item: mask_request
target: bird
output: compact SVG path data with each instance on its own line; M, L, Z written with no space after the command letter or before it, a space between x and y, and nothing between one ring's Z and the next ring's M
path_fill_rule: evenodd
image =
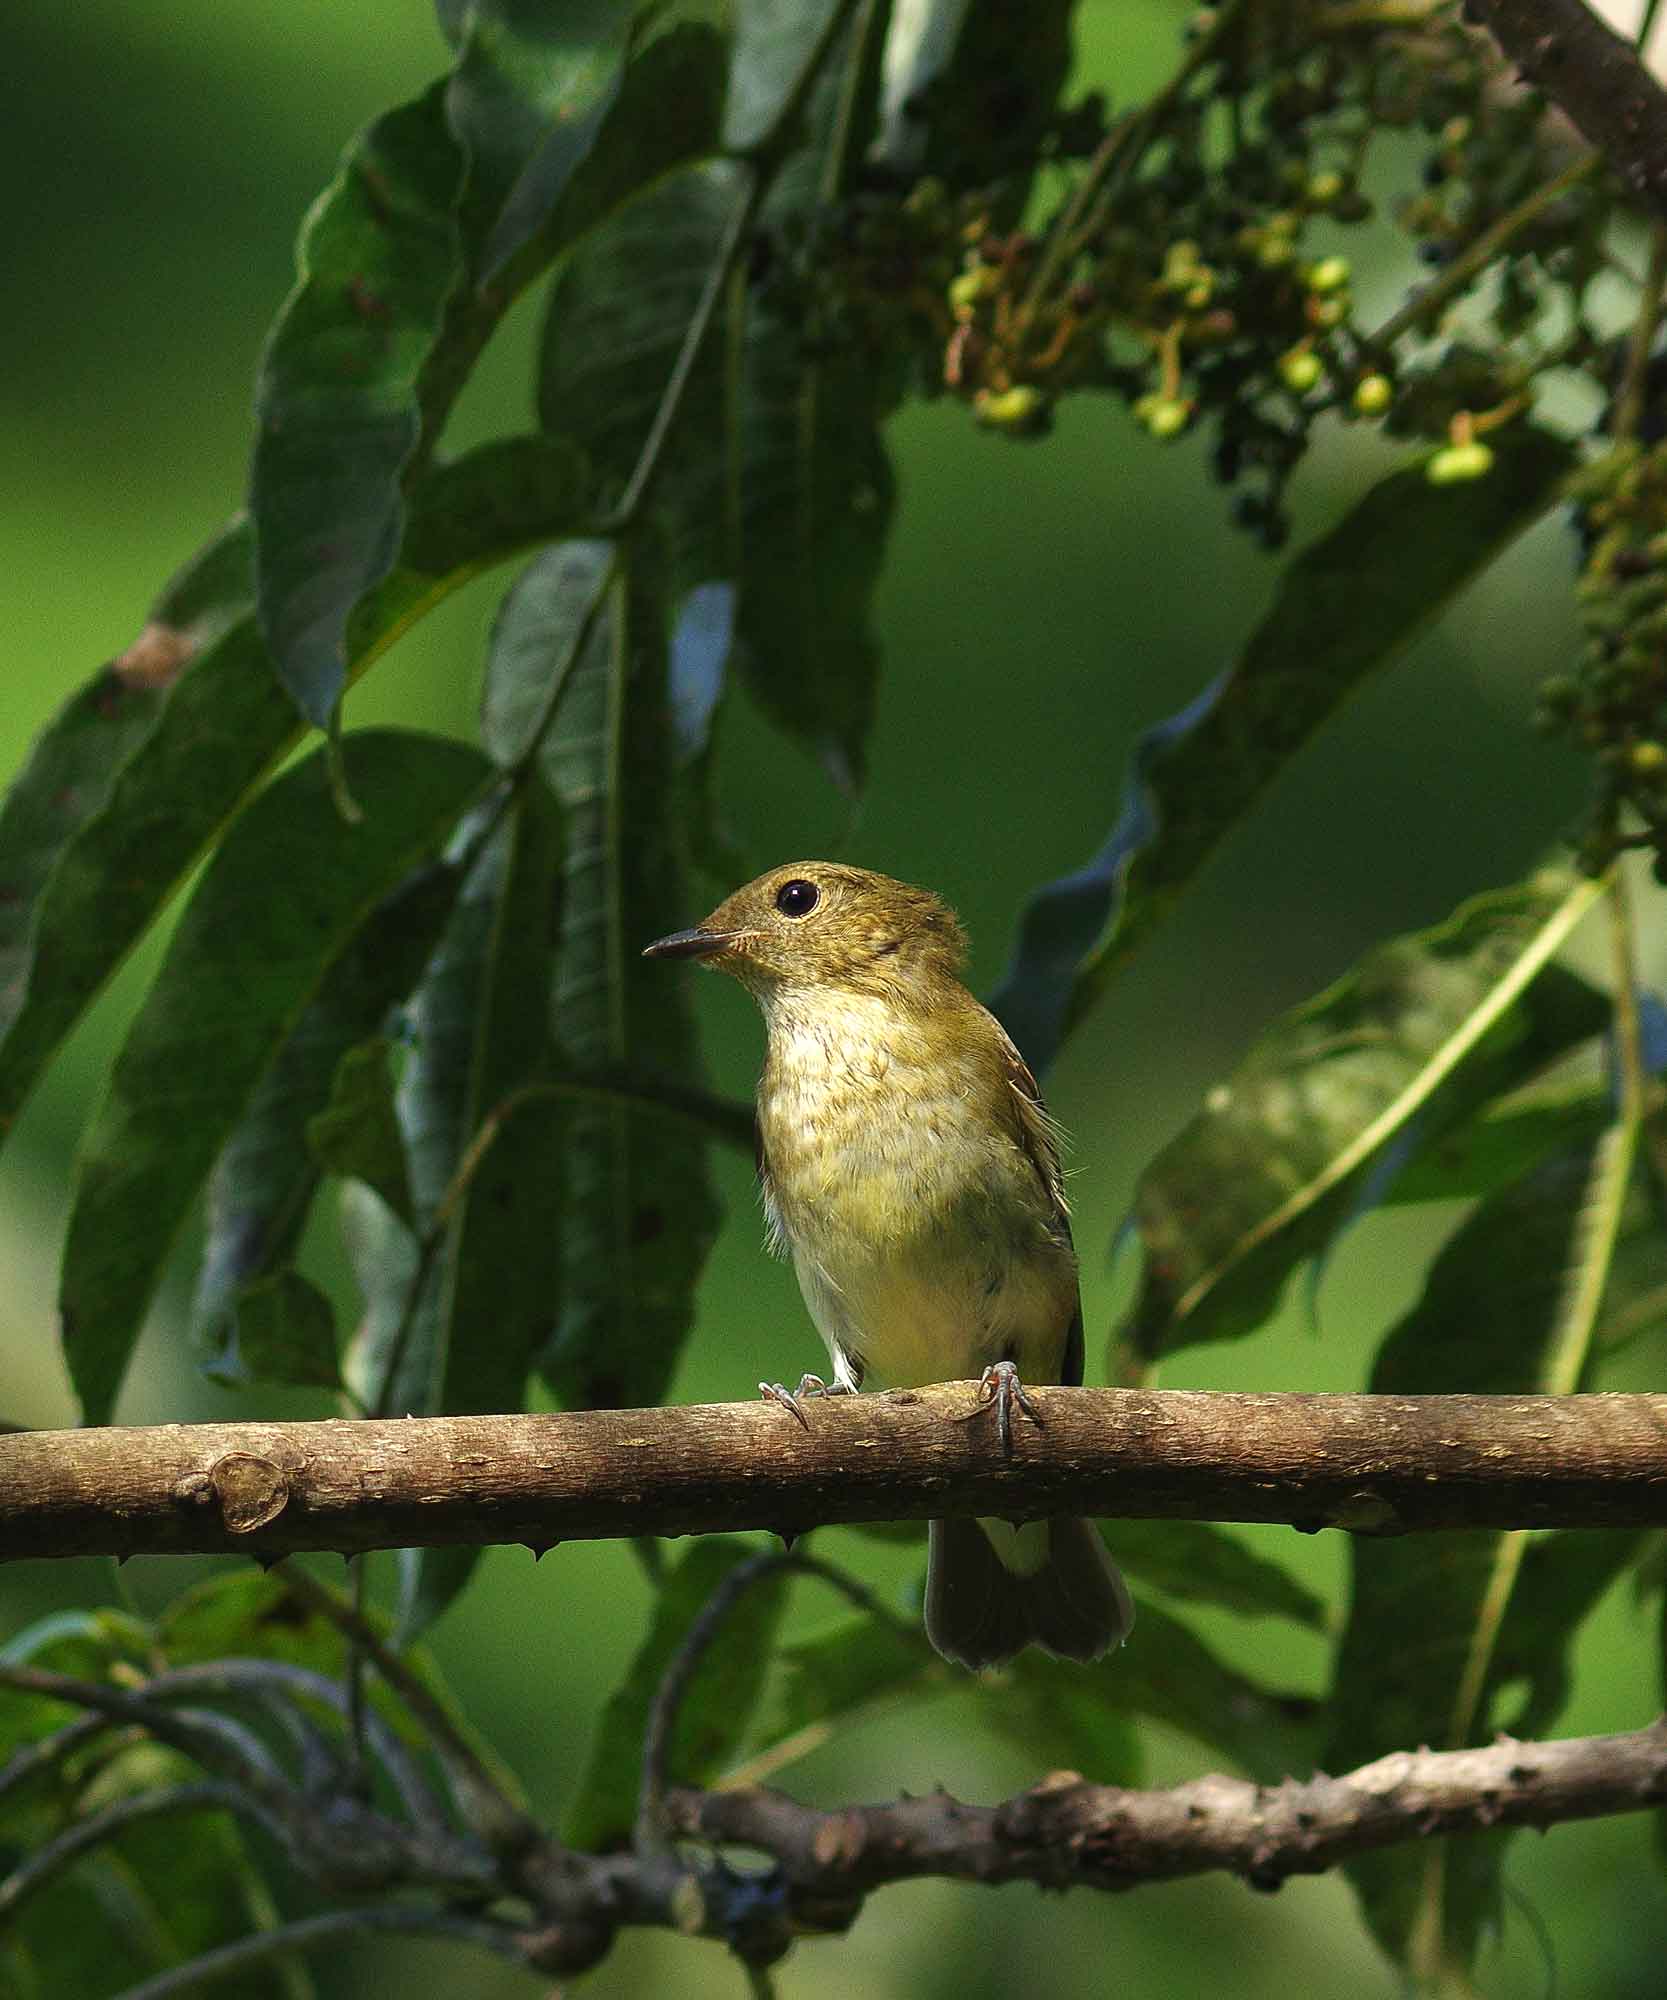
M854 1393L871 1377L897 1389L977 1376L1008 1450L1014 1408L1035 1415L1024 1384L1082 1382L1084 1346L1078 1275L1060 1162L1061 1134L1013 1040L961 981L967 942L955 914L932 891L841 862L799 861L776 867L735 891L699 924L649 943L647 958L696 961L732 975L754 995L764 1016L767 1050L756 1096L759 1178L772 1249L791 1257L807 1308L829 1351L832 1381L807 1373L794 1392L772 1382L759 1388L804 1423L803 1397ZM972 1669L997 1666L1033 1643L1059 1658L1097 1660L1127 1637L1134 1615L1126 1587L1093 1523L1065 1516L1027 1522L968 1516L931 1521L924 1617L929 1640L943 1657Z

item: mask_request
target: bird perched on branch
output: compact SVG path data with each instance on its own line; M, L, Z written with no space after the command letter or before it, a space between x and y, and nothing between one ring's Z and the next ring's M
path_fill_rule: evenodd
M993 1405L1003 1449L1010 1448L1013 1405L1030 1410L1023 1383L1081 1383L1083 1336L1077 1272L1059 1163L1058 1131L1043 1107L1035 1080L1001 1025L959 981L966 941L954 914L929 891L843 864L809 861L777 868L735 892L701 924L648 945L647 957L696 959L734 975L760 1002L769 1043L758 1092L760 1175L773 1244L791 1255L807 1306L829 1349L833 1380L759 1386L804 1423L803 1396L855 1392L869 1373L897 1388L979 1376ZM925 1625L938 1652L971 1668L996 1664L1033 1642L1062 1657L1091 1661L1118 1644L1133 1622L1128 1594L1092 1523L1066 1517L1019 1524L991 1518L931 1522Z

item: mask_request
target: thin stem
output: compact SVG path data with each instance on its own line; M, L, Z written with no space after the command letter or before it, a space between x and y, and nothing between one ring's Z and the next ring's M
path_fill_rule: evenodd
M1369 351L1384 351L1459 292L1490 264L1517 234L1557 200L1602 167L1605 156L1595 148L1583 154L1493 222L1436 279L1388 318L1376 331L1363 337L1362 346Z
M128 1989L118 2000L170 2000L261 1965L283 1954L312 1951L326 1944L368 1932L440 1937L482 1948L522 1966L526 1960L515 1933L506 1926L414 1905L390 1904L337 1912L302 1919L225 1945Z
M234 1813L252 1813L253 1801L234 1784L217 1781L202 1781L163 1789L136 1793L75 1821L55 1838L30 1853L0 1884L0 1928L14 1920L24 1903L84 1853L139 1822L179 1813L224 1810Z
M1620 391L1617 396L1611 430L1616 444L1628 443L1636 437L1644 406L1650 356L1660 318L1663 290L1667 283L1667 221L1658 220L1652 225L1648 268L1640 286L1640 308L1630 336Z
M1613 871L1608 902L1614 984L1614 1020L1622 1120L1633 1124L1648 1159L1659 1197L1667 1201L1667 1125L1663 1118L1664 1093L1660 1082L1648 1072L1638 1005L1634 929L1630 895L1620 866Z
M764 1551L741 1562L721 1580L689 1627L666 1669L652 1702L643 1747L638 1806L633 1845L640 1858L665 1853L670 1843L665 1821L666 1765L676 1720L694 1674L736 1604L756 1583L796 1563L793 1555L777 1551Z

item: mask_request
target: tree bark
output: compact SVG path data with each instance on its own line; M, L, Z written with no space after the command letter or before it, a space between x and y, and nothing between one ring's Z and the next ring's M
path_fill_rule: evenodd
M1562 110L1591 145L1601 150L1616 173L1660 214L1667 217L1667 92L1643 63L1634 44L1613 30L1581 0L1467 0L1468 17L1484 22L1503 51L1524 77Z
M1464 1527L1651 1526L1667 1524L1667 1395L1365 1396L1036 1388L1037 1421L1020 1420L1007 1458L975 1384L807 1403L808 1428L768 1403L537 1415L120 1428L0 1436L0 1559L86 1554L355 1552L395 1546L524 1542L541 1549L561 1540L764 1528L792 1536L820 1524L973 1512L1024 1519L1060 1512L1273 1523L1377 1533Z

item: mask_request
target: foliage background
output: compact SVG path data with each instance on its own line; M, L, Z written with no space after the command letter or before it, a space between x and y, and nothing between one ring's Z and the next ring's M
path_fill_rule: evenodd
M8 771L62 695L133 635L158 582L229 510L246 481L250 381L260 338L291 277L294 227L351 131L431 76L440 50L427 0L352 11L309 0L278 10L84 3L36 13L13 43L0 153L14 197L0 342L0 621L10 659L0 758ZM975 937L974 985L993 984L1027 890L1082 858L1112 815L1133 738L1212 675L1268 600L1275 565L1230 525L1197 439L1159 447L1106 398L1067 400L1049 442L1028 450L976 430L959 405L913 406L889 428L901 497L877 609L885 661L869 791L856 819L816 768L732 695L719 781L749 864L832 851L942 889ZM1266 1019L1321 987L1375 938L1436 921L1473 887L1520 877L1582 795L1576 757L1527 731L1535 684L1570 655L1573 538L1554 520L1519 547L1301 761L1128 972L1058 1066L1049 1096L1072 1133L1091 1360L1125 1288L1103 1257L1139 1168ZM781 1975L785 1995L1090 1992L1351 1990L1367 2000L1396 1990L1333 1881L1295 1882L1271 1902L1227 1881L1150 1888L1124 1901L909 1885L878 1897L847 1946L800 1952ZM626 1549L563 1547L534 1570L524 1550L497 1550L433 1644L461 1696L552 1815L582 1762L585 1732L636 1641L647 1595ZM71 1140L144 973L118 979L39 1094L0 1173L0 1412L35 1426L71 1420L50 1307ZM1513 1849L1511 1885L1552 1935L1561 1989L1594 1997L1657 1994L1667 1951L1667 1895L1644 1821L1623 1819ZM1353 1234L1326 1274L1316 1339L1298 1302L1270 1337L1186 1353L1163 1370L1166 1386L1358 1389L1380 1332L1412 1296L1432 1239L1452 1214L1381 1215ZM729 1216L673 1400L747 1397L760 1376L793 1378L817 1346L787 1271L763 1258L747 1172L719 1158ZM1022 1753L963 1726L977 1693L950 1698L904 1729L871 1724L793 1780L830 1800L934 1785L988 1799L1034 1775ZM443 607L348 699L348 721L468 729L494 577ZM1079 10L1077 85L1131 98L1168 72L1185 10L1169 0L1091 0ZM1568 1731L1637 1727L1660 1706L1654 1687L1626 1685L1614 1664L1642 1616L1620 1593L1582 1635ZM201 1382L172 1340L177 1292L160 1309L119 1411L124 1421L253 1414L254 1405ZM523 427L533 310L500 336L455 425L456 443ZM728 1995L739 1976L714 1953L633 1934L590 1984L598 1994L652 1990L661 1977ZM1298 477L1296 544L1394 458L1381 445L1331 433ZM58 1603L107 1599L107 1564L0 1569L0 1635ZM1314 1635L1203 1614L1236 1659L1280 1685L1313 1684L1322 1658ZM744 1093L759 1053L751 1008L715 980L699 992L717 1083ZM320 1970L321 1991L389 1995L444 1948L381 1945ZM1483 1979L1499 1996L1547 1990L1533 1924L1516 1918ZM1341 1540L1242 1530L1336 1598ZM182 1568L132 1563L118 1585L148 1605L180 1587ZM1156 1746L1154 1782L1197 1771L1204 1753L1178 1740ZM1647 905L1644 975L1659 986L1667 958L1659 900ZM261 1414L311 1415L321 1399L264 1391ZM516 1975L474 1963L471 1991L524 1991ZM892 1553L864 1542L858 1560L881 1572Z

